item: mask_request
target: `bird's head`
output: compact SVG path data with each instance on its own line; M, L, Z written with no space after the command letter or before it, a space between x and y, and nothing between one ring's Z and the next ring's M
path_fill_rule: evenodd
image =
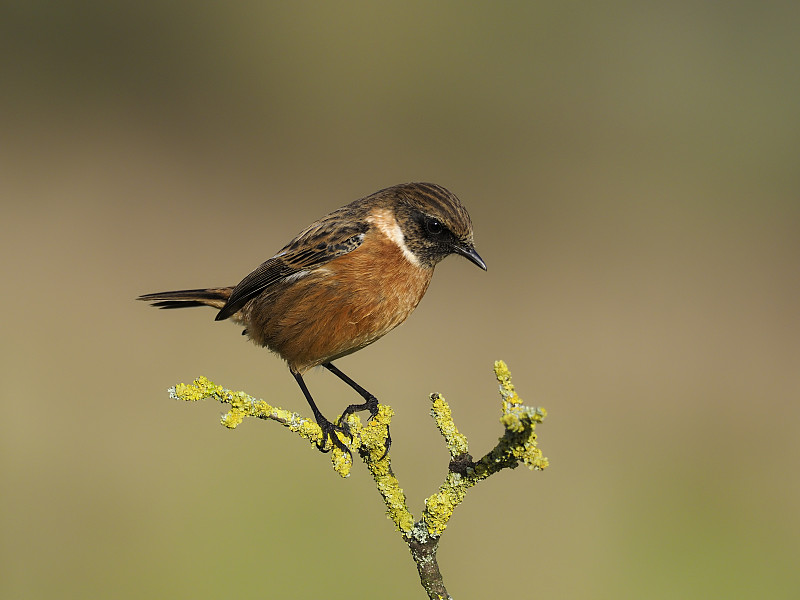
M391 206L396 221L403 235L403 240L407 248L417 259L422 267L431 268L450 254L459 254L486 271L486 264L474 248L472 222L467 211L455 195L443 187L429 183L408 183L389 188L383 192L390 192Z

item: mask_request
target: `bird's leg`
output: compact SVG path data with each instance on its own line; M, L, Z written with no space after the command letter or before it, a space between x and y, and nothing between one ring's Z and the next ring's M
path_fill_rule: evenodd
M365 401L360 404L352 404L347 407L337 421L337 424L343 425L347 416L356 412L365 411L369 411L370 415L370 420L378 414L378 402L377 398L354 381L331 363L332 362L322 363L323 368L324 367L343 381L358 393ZM381 458L385 457L388 452L391 445L391 436L387 427L387 436L384 453Z
M352 404L347 407L342 414L339 420L340 422L347 416L356 412L368 410L370 413L370 419L377 415L378 411L378 402L377 398L354 381L331 363L324 363L321 365L342 380L364 398L365 402L361 404Z
M325 452L325 442L328 437L334 445L344 452L348 454L352 464L352 454L345 444L339 438L335 432L341 432L349 435L348 431L340 426L329 421L325 418L317 407L301 375L292 370L292 374L300 387L313 413L315 419L322 431L322 437L317 446L320 451Z

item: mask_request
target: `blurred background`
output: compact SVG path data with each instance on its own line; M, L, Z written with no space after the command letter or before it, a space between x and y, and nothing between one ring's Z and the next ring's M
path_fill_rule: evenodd
M380 584L383 598L424 598L413 564L362 464L341 481L325 457L277 425L249 420L232 433L218 424L221 405L170 401L166 388L201 375L284 407L309 412L283 362L246 342L230 323L214 323L211 310L160 312L132 300L143 292L234 284L313 220L350 201L401 181L435 181L455 191L473 215L477 248L489 266L487 274L456 257L441 264L427 295L410 321L375 345L336 364L394 409L392 460L415 516L445 476L448 454L428 413L430 391L446 395L476 457L491 449L501 432L493 360L506 360L521 398L550 412L538 432L549 470L505 472L472 489L441 540L439 558L448 589L456 598L796 598L800 587L800 438L796 431L800 410L800 70L800 6L795 2L687 2L119 3L114 2L4 3L0 23L0 166L2 294L2 420L0 424L0 595L4 598L155 598L366 597ZM337 379L316 370L306 379L325 414L334 415L355 398Z

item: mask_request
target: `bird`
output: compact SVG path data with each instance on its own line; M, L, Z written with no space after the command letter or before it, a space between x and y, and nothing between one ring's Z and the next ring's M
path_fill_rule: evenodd
M383 189L350 203L313 222L235 286L161 292L142 295L136 298L163 309L208 306L218 309L215 321L229 320L244 327L242 333L258 346L265 347L282 358L299 386L323 434L316 446L324 453L335 447L353 456L335 432L350 435L344 419L350 414L369 410L371 420L378 412L378 399L335 366L333 361L365 348L405 321L426 293L436 265L450 254L460 255L485 271L487 265L475 249L471 217L458 198L446 188L432 183L406 183ZM320 365L351 387L364 401L349 405L334 423L326 419L318 408L302 376L311 369ZM384 457L390 448L391 437L387 434Z

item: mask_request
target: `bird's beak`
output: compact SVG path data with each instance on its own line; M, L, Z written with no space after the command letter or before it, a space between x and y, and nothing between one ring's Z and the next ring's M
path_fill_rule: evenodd
M484 270L487 270L487 266L483 260L477 252L472 245L468 246L454 245L454 251L458 254L466 258L476 265Z

